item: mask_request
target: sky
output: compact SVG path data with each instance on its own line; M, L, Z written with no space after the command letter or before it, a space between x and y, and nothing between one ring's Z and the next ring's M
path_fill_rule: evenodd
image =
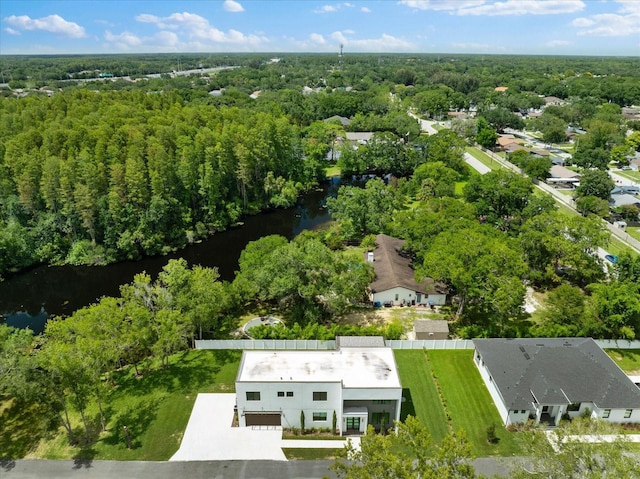
M360 0L340 1L288 0L55 0L0 0L0 54L38 54L220 52L338 52L342 43L345 55L350 52L389 53L451 53L625 56L640 56L640 0Z

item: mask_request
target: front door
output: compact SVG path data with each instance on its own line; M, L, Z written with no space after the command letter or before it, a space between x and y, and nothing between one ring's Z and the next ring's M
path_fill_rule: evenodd
M347 430L359 430L360 428L360 418L358 417L348 417L346 418L347 426Z
M416 302L417 304L421 304L421 297L422 297L421 293L416 293Z

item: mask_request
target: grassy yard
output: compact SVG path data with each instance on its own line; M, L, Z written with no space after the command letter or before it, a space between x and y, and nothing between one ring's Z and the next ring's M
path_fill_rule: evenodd
M623 177L636 182L640 181L640 172L636 171L629 170L625 170L623 171L616 171L615 173Z
M154 370L139 378L135 376L131 368L118 372L114 379L117 385L110 390L105 406L108 422L107 431L100 433L97 404L93 404L87 409L92 430L89 443L79 447L70 447L63 429L48 429L34 410L26 414L23 407L0 402L0 421L3 425L0 441L0 457L13 457L90 460L95 459L164 461L169 459L178 449L198 392L234 392L236 375L241 355L241 351L188 351L173 356L168 367ZM84 437L79 416L74 414L73 421L76 427L76 436ZM127 448L124 426L129 429L132 448Z
M431 375L431 366L427 359L424 350L395 350L394 352L403 389L403 396L407 399L402 405L401 420L405 420L408 415L415 416L426 426L434 441L439 442L448 432L447 420L434 382Z
M606 349L607 354L611 357L622 370L631 375L640 375L640 349Z
M288 460L333 460L346 458L346 450L343 448L282 448L283 452Z
M509 432L503 426L497 410L473 362L473 350L428 350L427 354L446 403L446 408L451 417L454 430L463 429L471 444L473 453L478 456L490 456L495 455L506 456L525 453L518 434ZM487 439L487 428L491 425L495 425L499 441L495 444L488 444Z
M338 177L341 175L341 171L339 167L335 165L327 168L325 168L325 176L328 178L334 177Z
M629 235L630 236L639 241L640 241L640 228L638 227L627 227L627 229L626 230Z

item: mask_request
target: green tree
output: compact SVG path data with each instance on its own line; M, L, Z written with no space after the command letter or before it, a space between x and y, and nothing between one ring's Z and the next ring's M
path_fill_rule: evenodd
M361 440L361 448L357 450L349 443L346 447L349 462L337 461L331 468L340 479L409 479L413 478L432 479L469 479L478 477L474 469L469 463L470 447L463 433L453 433L446 436L440 444L435 444L424 425L412 416L408 416L405 422L396 422L397 434L377 434L371 425Z
M525 290L522 281L526 268L520 253L503 234L486 225L470 225L460 229L444 231L435 237L417 270L418 277L428 277L444 282L452 287L456 293L458 303L456 318L461 317L465 312L465 308L470 305L479 310L492 312L494 324L491 325L498 334L504 332L509 319L519 316L524 299Z
M384 181L380 179L368 180L365 188L350 186L340 186L337 197L327 199L326 203L334 219L339 223L341 234L345 239L360 239L369 234L377 234L383 232L386 226L391 220L396 212L403 209L403 199L399 191L391 185L385 185Z
M496 225L499 229L508 230L521 221L521 212L527 205L533 190L533 185L530 179L508 170L495 170L483 175L472 176L465 186L463 192L466 200L476 205L478 216L484 218L488 223Z
M617 433L617 428L603 421L578 417L569 422L562 423L560 427L555 429L550 436L538 431L528 433L529 454L532 458L532 464L519 463L510 476L515 479L531 478L536 479L584 479L631 478L636 477L640 462L634 454L628 454L628 445L624 437L610 442L606 441L596 445L575 439L586 435L599 436Z
M572 337L578 335L581 329L585 307L586 296L580 288L567 284L563 284L549 292L541 315L542 321L531 328L532 334L537 337Z
M576 194L580 197L594 196L601 199L608 201L615 184L614 182L606 171L598 170L585 170L580 179L580 184L576 190Z
M607 284L592 284L587 287L591 294L587 302L586 315L586 329L583 334L598 337L633 340L640 336L640 286L636 283L614 281Z
M607 200L593 196L579 196L575 201L577 211L584 216L592 214L602 218L607 218L610 214L610 208L609 203Z

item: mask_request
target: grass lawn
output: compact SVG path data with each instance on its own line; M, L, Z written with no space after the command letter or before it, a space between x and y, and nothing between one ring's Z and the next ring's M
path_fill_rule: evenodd
M626 232L632 237L639 241L640 241L640 227L627 227Z
M282 448L283 452L288 460L333 460L346 458L346 452L344 448Z
M14 438L4 432L0 436L0 457L10 450L12 457L89 460L93 459L165 461L169 459L178 449L198 392L222 392L231 393L235 391L235 380L241 355L241 351L186 351L172 356L168 367L154 370L137 379L131 367L117 373L114 378L117 385L109 390L105 406L108 423L107 432L100 432L97 404L91 404L87 410L92 430L89 443L79 447L71 447L62 428L47 431L30 426L34 437L20 440L21 446L13 443ZM14 427L26 422L20 415L21 409L9 407L0 417L3 424L13 423ZM85 437L77 413L72 417L77 437ZM132 449L127 449L124 425L129 429ZM31 422L36 422L35 417L31 415Z
M446 403L446 408L452 419L454 430L464 429L467 438L471 444L473 453L477 456L509 456L517 454L523 454L525 450L519 440L519 434L508 432L503 425L496 408L482 379L473 362L473 350L428 350L427 354ZM495 425L499 440L497 444L488 444L487 439L487 428L491 425Z
M624 372L633 375L640 375L640 349L606 349L605 351Z
M621 171L623 170L619 171L614 172L622 177L626 178L633 181L640 181L640 172L636 171L628 170Z
M447 420L434 382L431 375L431 366L428 361L424 350L395 350L394 352L403 389L403 395L407 400L402 404L401 417L402 422L409 415L417 417L427 428L435 442L440 442L448 432Z
M338 177L341 175L341 171L339 167L334 165L327 168L325 168L325 175L327 178L334 177Z

